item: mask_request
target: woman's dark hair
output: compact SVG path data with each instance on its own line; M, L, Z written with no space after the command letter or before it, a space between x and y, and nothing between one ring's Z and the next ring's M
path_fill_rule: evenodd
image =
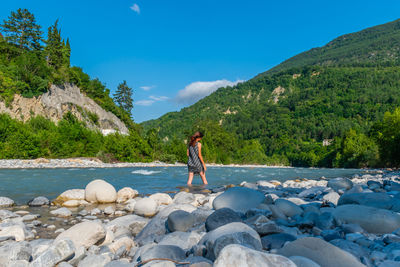
M194 146L195 144L195 140L196 142L197 138L202 138L204 136L203 133L202 133L198 131L194 133L190 138L189 146Z

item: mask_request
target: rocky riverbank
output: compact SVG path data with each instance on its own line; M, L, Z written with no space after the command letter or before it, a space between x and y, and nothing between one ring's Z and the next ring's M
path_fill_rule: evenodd
M96 158L77 158L59 159L55 159L37 158L39 159L26 160L16 159L4 160L0 160L0 169L21 169L46 168L50 169L63 168L114 168L137 167L167 167L186 166L186 164L180 163L175 163L173 164L156 161L147 163L140 162L130 163L126 162L116 163L105 163L100 160ZM219 164L213 164L211 163L206 166L227 167L247 167L251 168L255 167L260 168L289 168L291 167L279 166L255 165L248 164L244 165L234 164L225 165Z
M158 193L143 197L134 189L126 187L116 192L113 186L102 180L94 180L83 189L68 190L51 202L46 197L37 197L24 206L14 206L14 202L6 197L0 197L0 266L105 266L109 267L124 266L188 266L195 267L218 266L309 266L400 266L400 190L399 175L392 173L355 176L351 179L343 178L312 180L290 180L282 183L274 180L251 183L244 182L237 186L231 185L210 190L199 188L187 188L173 195Z

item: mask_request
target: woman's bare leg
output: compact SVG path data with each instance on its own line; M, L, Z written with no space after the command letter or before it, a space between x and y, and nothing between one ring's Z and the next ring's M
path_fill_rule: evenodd
M192 182L194 174L193 172L189 172L188 177L188 179L187 184L190 185L192 184Z
M206 184L204 185L208 184L207 180L206 179L205 172L200 172L200 175L203 182L203 184Z

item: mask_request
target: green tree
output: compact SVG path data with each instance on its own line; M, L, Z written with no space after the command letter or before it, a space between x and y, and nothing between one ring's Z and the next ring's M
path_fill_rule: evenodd
M120 107L128 113L130 114L131 110L133 107L133 99L132 97L133 93L132 89L128 86L126 81L124 80L123 82L119 84L116 92L114 95L114 99L118 106Z
M16 12L12 11L10 16L9 16L8 20L4 20L1 26L2 31L5 33L5 37L7 41L16 45L20 48L24 48L30 50L40 50L41 48L42 35L41 26L37 24L34 15L26 9L19 8Z
M64 44L61 38L61 30L58 29L58 20L56 20L54 24L48 28L48 33L46 42L46 46L44 50L47 63L56 69L60 68L63 65L64 61Z

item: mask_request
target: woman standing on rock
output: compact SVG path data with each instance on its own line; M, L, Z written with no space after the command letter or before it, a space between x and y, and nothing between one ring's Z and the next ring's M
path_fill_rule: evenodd
M207 169L202 156L201 151L201 143L198 142L202 139L203 135L202 133L197 131L191 136L189 144L187 151L188 161L188 179L187 184L191 186L194 174L198 174L200 175L202 180L205 185L209 183L207 181L206 179L205 172Z

